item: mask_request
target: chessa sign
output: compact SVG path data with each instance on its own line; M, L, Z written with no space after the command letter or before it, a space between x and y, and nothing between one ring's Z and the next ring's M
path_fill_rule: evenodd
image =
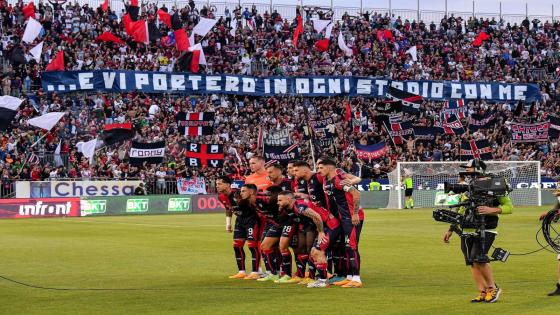
M133 195L135 189L143 181L39 181L35 182L16 182L16 198L39 198L62 197L83 197L106 196L120 196Z
M30 199L24 198L26 199L0 199L0 218L20 218L43 217L53 217L76 216L80 216L80 198L52 198Z

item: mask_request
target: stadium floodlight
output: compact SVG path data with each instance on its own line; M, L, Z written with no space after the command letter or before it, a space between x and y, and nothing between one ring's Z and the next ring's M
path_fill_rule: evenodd
M391 189L387 209L402 209L404 204L403 177L408 176L412 177L414 188L413 195L415 208L430 208L443 205L445 198L441 198L444 193L443 188L445 182L452 183L458 183L459 173L465 170L459 166L467 162L398 162L396 169L388 174ZM485 161L487 168L486 172L505 177L512 189L510 196L514 205L541 206L541 177L539 161Z

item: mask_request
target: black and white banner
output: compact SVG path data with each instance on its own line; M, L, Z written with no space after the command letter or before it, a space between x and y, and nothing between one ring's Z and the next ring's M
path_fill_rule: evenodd
M231 75L211 75L163 72L94 70L96 71L51 71L42 73L42 86L44 91L62 93L78 91L99 91L113 93L140 91L148 93L201 94L226 94L260 96L291 95L309 97L353 96L384 98L391 87L432 100L464 99L469 100L512 101L520 100L530 102L542 99L538 84L513 84L493 82L414 81L394 81L382 78L337 76L297 77L258 77Z
M130 163L133 165L140 165L146 162L149 164L155 164L163 162L163 159L165 155L165 141L163 141L152 143L144 143L133 141L129 154Z
M512 123L511 126L512 137L511 139L512 143L527 142L535 142L548 141L549 135L548 136L550 123L548 122L540 122L538 123L529 124L521 123Z
M291 144L290 134L290 130L286 128L284 128L286 129L265 131L263 141L264 139L264 145L273 146L287 146Z
M264 157L268 164L275 163L279 163L286 166L290 160L296 159L300 157L300 153L299 151L298 144L294 144L289 146L274 146L264 145Z

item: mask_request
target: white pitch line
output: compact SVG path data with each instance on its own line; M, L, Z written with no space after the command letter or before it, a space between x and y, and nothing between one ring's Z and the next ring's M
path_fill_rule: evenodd
M223 225L168 225L160 224L138 223L121 222L105 221L99 221L79 220L66 220L61 222L73 222L88 223L109 224L131 225L140 226L162 227L182 228L197 227L220 227Z

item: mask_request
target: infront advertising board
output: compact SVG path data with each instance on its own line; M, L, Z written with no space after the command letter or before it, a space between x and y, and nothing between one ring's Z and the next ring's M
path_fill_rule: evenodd
M80 216L80 198L48 198L26 199L16 198L14 199L0 199L0 218L29 218L34 217L38 218L43 217L62 217L71 216L73 217Z
M16 182L16 198L32 198L69 197L81 197L104 196L120 196L133 195L135 189L142 181L133 180L129 181L22 181Z

